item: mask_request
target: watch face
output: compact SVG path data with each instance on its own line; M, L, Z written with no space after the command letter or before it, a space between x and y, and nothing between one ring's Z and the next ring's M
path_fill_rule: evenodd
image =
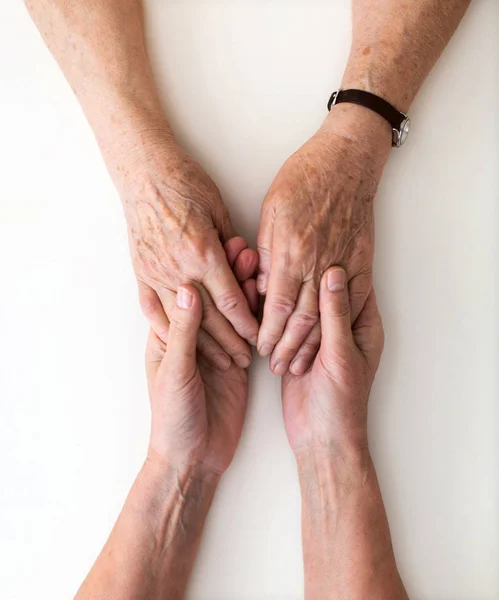
M402 122L400 129L399 140L399 146L403 145L407 138L410 131L410 120L411 119L407 118Z

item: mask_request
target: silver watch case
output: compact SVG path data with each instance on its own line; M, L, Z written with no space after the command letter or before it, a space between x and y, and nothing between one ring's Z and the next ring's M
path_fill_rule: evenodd
M392 129L392 147L400 148L405 142L409 134L410 130L410 126L411 122L409 117L404 114L405 119L401 122L400 129Z

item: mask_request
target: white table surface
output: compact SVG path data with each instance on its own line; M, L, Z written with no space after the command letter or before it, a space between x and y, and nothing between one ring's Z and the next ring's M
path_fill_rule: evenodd
M68 85L42 43L21 2L0 3L0 108L1 140L0 265L0 597L5 600L66 599L73 595L105 540L143 458L148 436L149 410L142 364L147 325L139 312L121 208L90 131ZM402 574L414 600L490 600L499 598L499 326L498 245L499 211L499 4L494 0L476 0L412 108L413 130L405 148L392 154L377 196L375 278L386 330L386 351L371 400L370 437ZM237 1L149 1L147 15L150 50L165 106L179 137L217 181L240 232L255 242L261 200L280 165L322 122L329 93L338 85L350 41L349 0ZM303 597L298 485L281 418L279 380L269 372L266 360L256 359L252 368L250 408L238 454L215 499L189 593L191 600L293 600Z

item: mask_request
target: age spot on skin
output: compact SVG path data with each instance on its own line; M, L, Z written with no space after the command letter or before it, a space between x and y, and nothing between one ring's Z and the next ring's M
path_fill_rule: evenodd
M362 53L364 56L368 56L371 52L371 48L368 46L366 47L365 47Z

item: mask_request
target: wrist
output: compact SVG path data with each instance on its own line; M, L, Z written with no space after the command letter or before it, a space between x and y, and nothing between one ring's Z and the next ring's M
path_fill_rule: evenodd
M307 491L311 486L320 488L323 492L334 494L346 487L361 487L365 481L372 464L370 453L367 444L357 443L349 445L343 444L337 447L323 448L311 448L295 451L295 456L302 493Z
M221 479L221 474L203 463L199 462L187 462L179 464L164 457L159 454L153 449L149 448L148 454L142 468L146 477L156 484L160 484L166 488L173 487L178 491L183 489L187 492L195 485L198 489L203 488L208 494L215 491Z
M379 181L392 147L392 129L389 123L377 113L365 107L348 102L332 106L321 128L321 132L328 136L332 144L336 145L340 139L346 150L351 155L354 161L358 162L360 168L369 170L375 180Z
M159 110L144 105L139 102L122 97L113 109L113 118L98 124L93 123L93 128L106 165L115 183L124 182L128 179L139 180L142 173L150 169L147 164L156 156L167 157L174 153L177 146L173 134L164 114Z
M220 477L196 465L180 465L175 467L166 462L149 455L143 465L130 492L113 534L108 542L105 561L108 570L116 576L109 583L114 591L109 592L109 597L124 597L122 593L118 593L115 588L128 589L127 596L141 585L145 586L139 597L167 597L173 600L183 598L188 579L199 545L203 529Z

